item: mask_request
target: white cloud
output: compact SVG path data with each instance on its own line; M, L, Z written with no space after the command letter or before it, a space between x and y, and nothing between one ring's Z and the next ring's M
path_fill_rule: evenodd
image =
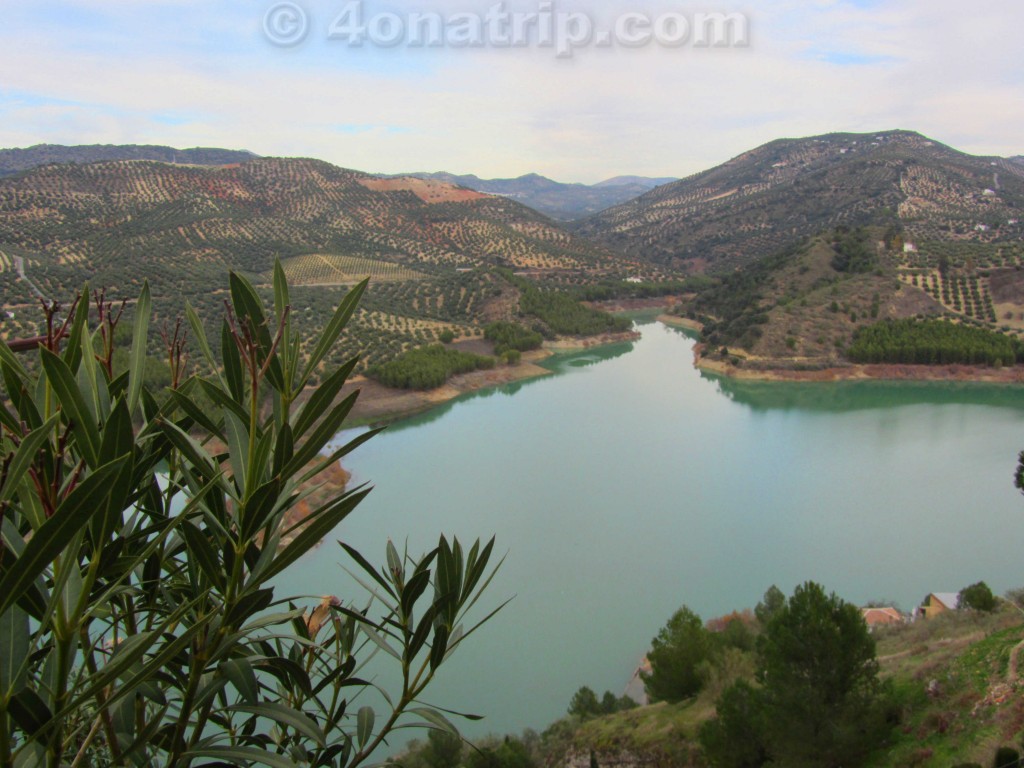
M181 0L160 4L162 18L181 21L180 35L173 25L150 30L144 5L74 0L79 9L127 14L114 29L44 25L22 16L0 31L0 145L23 145L42 141L163 143L247 148L262 154L307 155L370 171L448 170L494 176L538 171L560 179L594 181L619 173L682 175L701 170L773 138L842 130L916 129L971 152L1010 154L1023 152L1024 107L1019 96L1024 80L1015 34L1024 20L1024 7L983 1L969 11L949 0L894 2L750 2L753 40L748 49L702 50L582 50L571 60L555 60L552 50L352 50L325 40L319 26L297 50L277 50L258 37L260 7L247 3L230 4L230 15ZM607 1L586 6L606 19L627 4Z

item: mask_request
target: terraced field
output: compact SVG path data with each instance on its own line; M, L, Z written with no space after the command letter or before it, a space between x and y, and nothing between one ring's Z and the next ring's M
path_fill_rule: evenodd
M310 254L287 259L281 263L291 285L326 285L353 284L367 278L375 282L387 282L422 279L423 274L396 263L359 257L330 254Z

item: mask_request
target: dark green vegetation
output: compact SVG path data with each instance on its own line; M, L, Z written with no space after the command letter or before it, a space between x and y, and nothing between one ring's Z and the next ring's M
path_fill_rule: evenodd
M959 594L959 605L961 608L985 612L991 612L995 610L997 606L997 601L991 590L986 583L982 581L965 588Z
M606 691L600 700L592 689L587 686L582 686L574 695L567 710L569 715L584 719L591 717L611 714L632 709L639 705L627 696L617 697L610 691Z
M422 558L386 545L386 566L375 568L358 550L341 545L373 595L330 596L314 607L275 593L273 581L354 511L369 492L365 487L337 493L313 505L308 488L374 432L335 448L332 444L358 396L338 397L356 361L323 371L319 387L305 389L352 317L365 284L345 295L322 333L303 346L294 320L290 293L280 266L276 267L270 312L244 277L231 274L220 356L212 352L199 317L189 310L189 324L203 371L188 377L179 335L167 341L172 390L161 406L143 381L151 312L148 285L136 302L127 371L117 375L113 359L118 333L116 311L102 298L77 302L64 321L49 311L46 334L30 367L0 342L0 523L0 766L325 766L356 768L407 719L455 733L446 715L421 703L423 692L450 653L476 628L466 615L494 574L489 565L493 542L468 548L444 538ZM398 682L389 693L362 678L360 668L376 650L395 661Z
M448 173L415 173L410 175L420 178L437 180L512 199L556 220L570 221L594 214L637 197L657 186L675 181L671 178L619 177L594 185L560 183L536 174L530 174L514 179L481 179L474 175L456 175Z
M1024 344L1003 334L984 329L965 326L941 320L924 321L912 319L886 321L858 329L846 353L850 360L860 363L886 363L939 365L958 364L1000 367L1024 361Z
M537 349L542 345L543 339L540 333L528 329L516 323L504 322L496 322L486 326L484 330L485 339L494 343L495 354L501 355L512 350L520 352L529 351Z
M619 333L629 330L632 324L627 318L615 317L607 313L584 306L567 294L554 290L543 290L521 280L517 279L516 283L521 292L520 305L521 314L533 317L539 322L541 331L550 338L557 335L592 336L607 333Z
M858 609L811 582L797 588L790 598L772 586L753 612L734 613L703 624L685 607L675 614L655 639L656 650L673 648L680 661L696 657L690 643L711 651L692 664L699 682L697 690L677 701L635 707L607 692L600 699L590 687L580 687L569 702L568 715L538 734L528 731L518 736L490 737L480 742L491 766L606 766L624 762L644 766L692 767L785 765L814 767L837 766L949 768L976 764L986 766L1020 748L1024 734L1024 701L1015 693L1016 657L1024 640L1019 590L990 611L966 609L911 623L867 630ZM443 737L431 737L427 744L415 744L400 758L403 765L424 768L451 768L479 764L467 749L437 748Z
M832 767L864 765L869 755L885 745L898 718L894 703L879 681L875 645L858 608L825 591L815 583L803 584L771 617L757 641L755 686L741 680L725 691L717 704L717 717L701 727L700 737L710 764L719 768L749 768L769 764Z
M252 152L212 148L196 148L182 150L164 146L132 145L86 145L70 146L42 144L23 149L0 149L0 177L26 171L43 165L72 163L81 164L130 160L143 160L188 165L215 166L246 162L256 157Z
M495 361L493 357L479 355L446 348L442 345L438 344L412 350L403 354L398 358L368 371L371 376L387 386L396 388L426 390L441 386L454 375L494 367Z
M897 226L905 230L907 241L920 245L937 241L996 245L1020 241L1024 231L1024 166L1005 159L968 156L913 132L889 131L877 134L838 134L775 141L743 154L718 167L665 186L578 223L576 231L626 253L669 266L723 274L770 255L798 241L840 226Z
M435 342L445 330L464 336L479 335L487 322L516 319L521 291L505 277L515 270L546 278L551 291L600 279L621 280L638 273L653 279L660 271L647 270L566 233L544 217L518 203L435 182L381 179L314 160L253 158L219 168L139 160L43 166L0 181L0 292L4 297L0 339L37 336L39 295L68 304L83 281L105 288L110 299L134 299L146 278L150 283L157 323L173 322L187 298L205 318L216 316L224 302L223 284L229 268L247 276L263 298L269 298L274 258L281 258L291 282L301 331L311 337L322 330L347 288L369 275L373 281L347 332L326 360L336 366L361 351L360 371L395 358L404 351ZM211 327L211 343L216 351L221 336ZM536 277L517 278L530 286Z

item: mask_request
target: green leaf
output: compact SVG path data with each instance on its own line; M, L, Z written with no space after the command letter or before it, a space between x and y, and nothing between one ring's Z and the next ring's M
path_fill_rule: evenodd
M272 720L286 727L290 727L313 741L321 747L326 746L326 739L322 730L305 714L283 704L274 702L264 702L254 705L237 705L226 708L228 711L252 714Z
M90 467L98 466L101 440L97 424L79 389L71 370L62 359L45 348L40 348L40 357L47 378L59 400L60 406L71 425L72 430L76 437L79 450Z
M198 344L210 370L214 372L225 387L226 383L220 372L220 368L210 346L204 325L190 304L187 301L185 309L187 319L192 331L193 336Z
M274 479L256 489L244 505L241 533L243 540L248 540L254 537L260 529L268 524L280 498L280 484L278 480Z
M31 688L24 688L11 699L9 706L9 713L16 723L29 735L37 734L49 724L52 714L45 701Z
M332 318L325 328L308 360L298 385L304 386L313 372L332 348L358 306L359 302L369 283L369 278L356 286L348 293L339 305Z
M29 615L16 605L0 615L0 697L5 697L20 690L25 686L30 643Z
M369 575L392 597L397 599L398 596L373 565L369 563L363 555L352 547L344 543L339 541L339 543L359 566L365 572Z
M455 736L460 736L457 728L440 712L432 708L410 708L407 713L418 715L438 729Z
M0 361L10 367L12 374L24 381L30 378L29 374L18 358L6 343L0 343Z
M224 413L232 469L235 477L235 483L241 498L247 498L249 493L247 473L249 465L249 438L247 425L230 410Z
M271 579L320 543L369 493L369 489L347 493L322 512L290 543L282 551L259 577L264 582Z
M294 423L293 430L296 438L301 438L316 421L324 413L330 408L357 364L358 359L352 359L345 364L318 386L300 412Z
M431 652L430 661L432 670L436 670L443 662L446 656L448 639L450 634L448 627L442 624L436 626L431 648Z
M364 706L358 711L357 720L357 741L360 749L366 746L372 736L373 728L375 721L375 712L372 707Z
M41 427L31 432L23 438L21 443L11 459L3 484L0 488L0 504L8 501L12 498L18 486L35 459L36 455L52 434L55 426L60 418L59 414L55 414Z
M239 658L223 662L220 667L221 672L225 675L245 701L250 704L256 704L259 699L259 685L254 670L248 660Z
M296 450L295 454L285 467L283 471L283 478L290 478L303 468L306 464L316 458L327 443L337 436L345 419L354 405L359 393L355 392L330 411L301 446Z
M411 615L416 602L426 589L430 581L430 575L429 571L420 571L411 578L402 593L401 598L401 602L403 615L407 617Z
M242 597L237 601L224 620L225 625L232 627L240 626L252 616L266 609L273 602L274 588L269 588L255 591Z
M223 427L210 418L204 409L200 408L183 390L187 387L191 389L197 379L190 379L180 390L169 390L170 400L206 432L216 437L222 441L226 442Z
M241 766L248 766L251 761L276 768L296 768L296 763L288 757L278 755L253 747L223 747L214 746L187 751L182 757L187 758L207 758L234 763Z
M151 299L148 279L144 284L136 305L133 330L133 342L131 346L129 365L129 386L127 403L131 415L136 412L144 382L146 357L148 348L148 335L151 310Z
M189 559L197 564L202 572L213 586L223 594L226 587L225 576L215 548L198 528L188 522L182 522L181 531L186 543Z
M117 457L132 453L135 443L132 421L126 401L120 398L110 412L103 429L100 450L100 459L105 462Z
M401 655L375 630L367 624L362 624L361 629L372 642L389 655L398 660L401 660Z
M58 507L51 518L44 523L28 542L22 555L11 570L5 573L0 581L0 612L6 611L17 602L35 580L89 521L94 514L103 510L103 500L109 495L111 483L125 465L129 457L123 457L99 468L70 493Z
M279 258L275 258L275 262L273 270L273 284L275 296L275 311L279 318L284 314L285 310L290 306L289 292L286 275L284 271Z
M94 360L93 351L89 345L91 341L86 333L89 310L89 287L87 283L83 289L76 307L74 320L67 338L67 345L65 355L65 359L72 371L78 371L84 352L87 357Z

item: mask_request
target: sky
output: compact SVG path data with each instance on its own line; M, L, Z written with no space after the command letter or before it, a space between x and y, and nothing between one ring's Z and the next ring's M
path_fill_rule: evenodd
M247 149L260 155L316 157L345 167L383 173L442 170L494 178L537 172L560 181L592 183L621 174L681 177L706 169L773 139L845 131L915 130L974 155L1024 155L1024 61L1018 36L1024 27L1024 3L1003 0L732 0L342 0L0 0L0 148L45 144L152 144ZM720 40L700 21L712 13L733 19Z

